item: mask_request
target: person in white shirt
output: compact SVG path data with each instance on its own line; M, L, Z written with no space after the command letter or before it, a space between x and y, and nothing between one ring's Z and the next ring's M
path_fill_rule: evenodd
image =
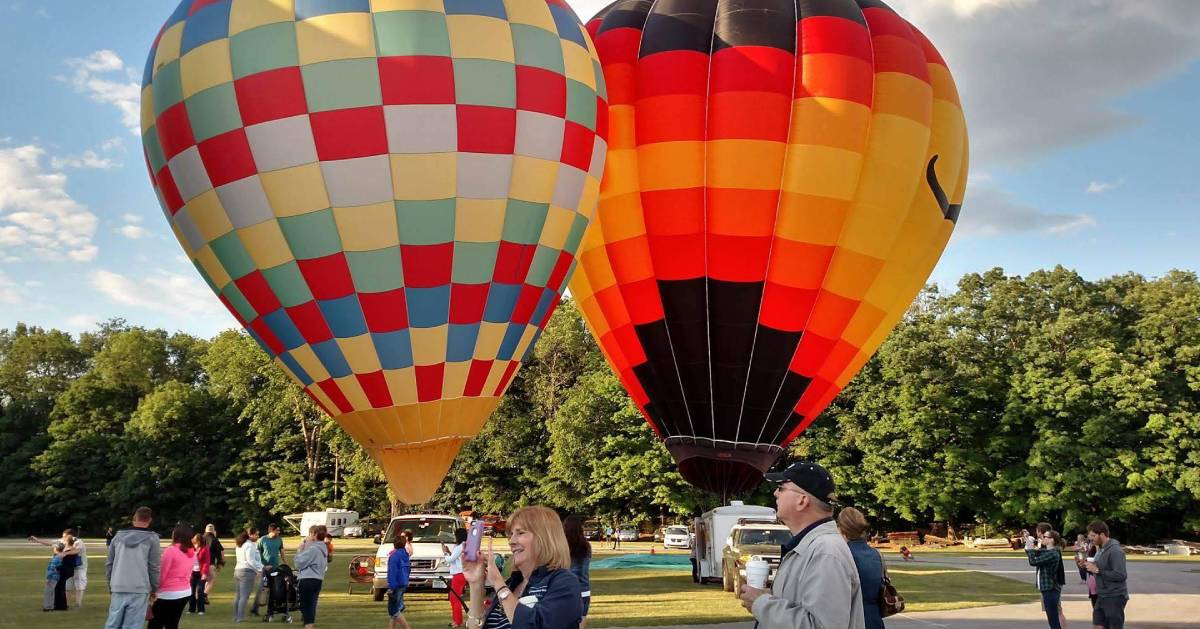
M257 528L251 528L237 535L235 540L236 554L235 576L236 588L234 611L234 623L241 622L245 617L248 598L257 591L256 585L263 569L263 564L257 546L259 535Z
M442 550L445 562L448 564L451 577L449 598L452 614L453 627L463 627L463 614L462 595L466 584L466 580L463 574L462 555L468 535L468 530L464 528L459 528L455 530L456 545L451 549L442 543Z

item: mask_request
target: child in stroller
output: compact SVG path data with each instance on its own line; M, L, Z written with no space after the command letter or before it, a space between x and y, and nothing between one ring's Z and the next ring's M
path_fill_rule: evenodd
M263 618L263 622L273 622L275 614L283 614L283 622L292 623L290 612L298 609L298 599L296 578L291 568L285 564L275 567L268 567L263 574L263 587L267 592L267 613Z

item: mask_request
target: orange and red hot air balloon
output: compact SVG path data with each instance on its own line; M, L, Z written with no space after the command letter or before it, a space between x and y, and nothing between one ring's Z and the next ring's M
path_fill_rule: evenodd
M597 216L585 236L570 288L609 362L692 484L729 495L753 487L786 447L815 419L877 349L926 281L953 229L965 190L968 151L965 122L952 76L933 45L901 16L877 0L619 0L589 22L607 83L609 145Z

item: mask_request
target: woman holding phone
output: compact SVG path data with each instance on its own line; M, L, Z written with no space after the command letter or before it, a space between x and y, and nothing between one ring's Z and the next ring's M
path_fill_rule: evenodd
M467 622L468 629L575 629L579 626L583 613L579 579L570 571L571 561L568 543L559 516L550 508L535 506L518 509L508 520L510 548L514 564L513 574L506 582L495 566L491 552L482 552L474 561L464 558L464 575L470 587L471 596ZM484 583L493 587L497 593L485 602Z
M309 533L300 546L294 558L298 582L298 592L299 604L305 629L314 628L318 600L328 563L327 548L324 542L327 535L327 528L322 525L314 525L309 529Z

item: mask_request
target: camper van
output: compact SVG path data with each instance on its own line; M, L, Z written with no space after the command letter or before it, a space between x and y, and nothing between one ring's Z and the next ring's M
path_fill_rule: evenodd
M307 536L310 528L316 525L325 525L330 536L341 537L345 534L346 528L356 526L360 515L356 512L342 509L328 508L323 511L306 512L302 514L296 514L284 516L284 520L298 531L301 536Z
M693 581L697 583L721 582L727 574L724 559L725 549L728 544L731 532L740 520L774 520L776 516L775 508L762 506L746 505L741 501L731 501L730 505L716 508L703 514L694 520L695 542L692 547L691 559L693 570Z

